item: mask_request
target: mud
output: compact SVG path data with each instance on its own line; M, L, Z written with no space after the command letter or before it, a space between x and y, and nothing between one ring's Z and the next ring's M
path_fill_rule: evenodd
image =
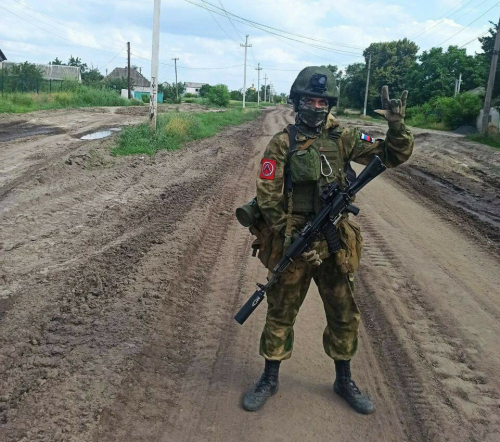
M360 220L365 238L365 252L358 280L357 299L363 319L359 352L352 364L356 381L376 400L377 413L366 418L355 414L332 390L333 364L323 353L321 341L324 318L317 290L312 286L296 324L296 346L293 358L283 363L280 391L260 413L247 414L240 407L241 395L259 377L263 362L258 355L258 339L266 311L262 305L242 328L231 318L267 274L251 254L251 236L234 220L233 209L254 196L254 181L262 152L269 138L293 119L289 108L267 110L258 121L224 131L212 138L188 144L178 152L160 152L155 156L109 157L114 138L80 141L75 135L143 121L136 115L116 114L117 108L31 114L32 124L65 127L66 133L11 140L0 151L1 177L0 254L0 441L197 441L312 441L335 440L374 441L496 441L500 435L500 383L500 353L496 338L500 332L499 259L489 251L495 242L481 233L497 229L498 172L496 152L452 135L418 131L415 155L405 167L388 172L359 193ZM366 130L376 136L383 134L383 126L374 124ZM457 188L464 189L465 203L452 198ZM481 191L493 200L481 206ZM21 116L8 116L9 122L21 121Z
M6 142L22 138L30 137L38 135L44 135L61 133L63 132L61 128L42 125L35 125L29 124L25 122L18 122L11 124L0 124L0 143Z

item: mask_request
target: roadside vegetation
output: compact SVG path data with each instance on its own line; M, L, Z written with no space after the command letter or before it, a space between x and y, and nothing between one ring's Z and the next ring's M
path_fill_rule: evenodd
M487 145L495 148L500 149L500 135L497 134L493 135L472 134L467 136L467 139Z
M156 134L147 122L136 126L127 127L120 133L117 146L110 153L115 156L138 154L145 154L152 155L161 150L177 150L186 142L210 137L226 127L238 125L256 118L261 113L255 109L229 109L218 112L190 113L172 112L158 115L158 130Z
M446 130L452 130L464 125L475 126L477 117L482 107L483 103L482 97L476 94L467 92L453 97L440 97L433 99L426 103L408 108L406 121L408 125L426 128Z
M120 96L114 91L106 89L97 89L86 86L80 85L73 90L51 93L23 93L19 92L6 94L0 98L0 113L24 113L39 110L70 108L101 106L122 106L143 105L142 101L134 99L130 100L124 98Z

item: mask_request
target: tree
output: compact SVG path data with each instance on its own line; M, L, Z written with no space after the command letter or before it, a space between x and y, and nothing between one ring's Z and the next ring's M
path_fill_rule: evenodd
M243 95L241 90L234 90L230 92L230 96L231 100L240 101L244 100L243 99Z
M484 63L478 61L477 57L467 55L465 48L461 49L456 46L449 46L445 53L441 47L436 47L422 53L419 59L419 63L415 64L414 68L408 75L407 87L409 91L410 102L412 105L417 104L422 104L436 97L441 97L446 96L450 97L454 95L455 81L462 73L462 80L461 91L465 91L470 90L485 84L485 78L487 74Z
M12 65L5 74L8 78L9 86L11 90L24 91L33 91L38 90L40 83L43 78L43 73L36 65L25 61L27 62Z
M81 74L82 79L82 83L86 85L90 85L95 87L99 85L104 78L103 76L97 68L93 68Z
M484 81L482 85L486 85L488 78L491 61L493 55L494 43L495 37L498 30L498 26L496 23L490 22L493 26L489 30L489 35L479 38L479 41L484 52L483 54L478 54L476 58L482 62L485 66L486 72ZM495 80L492 97L496 98L500 96L500 75L498 72L499 68L497 64L497 73L495 77Z
M82 74L87 71L88 67L87 64L83 63L79 57L76 57L76 58L71 55L70 59L68 61L67 65L70 66L79 67Z
M113 78L107 77L104 81L104 86L109 89L111 89L115 91L119 94L121 94L121 90L124 89L128 89L128 83L127 78L123 77L119 77ZM132 78L131 80L131 88L135 87L134 86Z
M340 106L358 109L362 109L364 102L364 96L366 84L366 80L367 66L363 63L354 63L347 67L341 91L340 100Z
M257 102L257 91L253 88L248 88L246 92L245 100L248 102Z
M408 87L407 79L410 72L416 68L417 53L420 48L414 43L405 38L401 40L388 42L372 43L363 53L367 65L371 54L372 59L371 66L371 77L368 95L368 108L372 110L380 107L380 91L383 85L388 85L393 96L400 96L403 90Z
M211 87L207 97L210 103L220 106L224 106L224 107L228 105L230 100L230 94L227 86L223 84L219 84Z
M208 84L203 84L199 91L199 96L205 98L203 97L207 97L212 87Z
M177 91L175 83L170 83L166 82L158 85L158 92L162 92L164 95L163 101L169 103L174 103L178 102L177 99ZM179 98L185 90L185 83L179 82L177 85Z
M54 61L50 62L50 64L55 65L63 65L63 62L56 57Z

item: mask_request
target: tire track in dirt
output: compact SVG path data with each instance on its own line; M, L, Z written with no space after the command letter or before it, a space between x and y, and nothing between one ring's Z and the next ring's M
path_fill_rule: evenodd
M227 207L235 207L237 198L248 188L233 185L245 176L251 151L247 149L246 153L229 165L235 171L239 171L237 176L232 175L219 184L212 201L205 208L207 215L200 230L192 240L178 266L184 270L180 278L171 280L166 297L173 305L173 313L170 308L163 313L168 317L173 317L161 331L170 339L167 348L183 348L189 342L189 348L182 352L184 359L180 361L173 359L171 354L156 345L145 350L140 356L140 361L129 376L130 382L137 387L134 392L126 391L117 403L105 410L98 430L95 436L96 440L122 440L126 437L135 440L159 440L169 426L189 418L186 427L196 429L198 425L196 416L176 406L181 397L189 397L189 402L200 403L210 402L210 396L203 390L194 388L185 393L185 386L190 384L189 379L193 376L192 371L196 371L198 376L213 376L214 367L211 363L213 355L229 336L228 329L232 325L227 316L227 306L225 301L214 297L216 293L225 293L231 300L231 293L237 293L242 273L247 261L241 258L250 247L249 237L235 245L227 232L229 223L233 223L232 214L227 212ZM161 416L153 409L164 403L167 396L169 415ZM152 365L163 374L163 380L152 374L147 368ZM156 424L147 428L140 424L143 419L149 421L153 419ZM175 303L179 293L182 300L189 299L188 305ZM164 364L151 363L151 359L164 361L167 365L167 371ZM197 321L188 324L187 319L193 317L193 308ZM232 257L228 266L228 254ZM144 392L150 393L145 397ZM171 369L178 366L178 370Z
M498 415L492 414L492 407L500 405L500 394L487 374L481 370L477 357L481 350L479 346L453 326L453 322L432 303L428 287L422 285L405 265L405 260L386 239L387 231L374 212L370 210L360 215L361 224L365 233L365 256L363 269L360 273L361 291L366 294L357 298L371 334L378 339L381 345L377 348L380 362L399 384L395 390L400 395L399 402L407 408L405 415L412 418L410 427L420 431L422 440L432 441L449 440L486 440L498 431L499 423Z
M25 418L34 414L44 421L45 433L31 440L50 440L62 431L75 433L74 425L79 422L87 432L94 426L99 407L111 397L100 397L99 392L89 389L97 367L105 367L108 371L98 378L122 379L120 364L143 347L141 342L123 342L127 337L134 336L133 329L139 330L150 314L151 304L158 304L163 297L147 299L136 308L137 298L126 288L134 286L138 277L136 268L157 242L167 235L174 235L177 226L190 210L205 201L214 203L213 191L220 185L220 176L224 176L227 167L238 166L239 157L246 151L244 147L247 137L252 136L247 127L228 130L219 137L223 142L213 150L211 146L214 140L200 142L200 154L207 155L205 165L199 165L201 178L184 180L173 177L173 185L164 188L160 195L155 194L143 201L141 205L119 215L118 219L114 246L105 246L101 253L86 254L78 261L51 273L41 288L39 278L24 284L23 291L32 291L32 295L48 289L57 296L44 300L43 308L24 319L39 326L39 332L28 326L21 338L18 329L21 323L4 319L1 358L4 365L1 372L10 374L2 389L7 395L7 409L2 412L6 433L13 437L26 435ZM77 383L77 389L88 393L84 401L70 396ZM238 144L227 142L227 132L240 133ZM86 412L80 416L82 406L87 407L89 403L94 406L91 416ZM80 358L89 361L87 365L74 372ZM58 398L54 398L54 392L48 385L58 385ZM200 227L187 220L193 231L199 232ZM192 254L196 252L201 237L193 243ZM38 409L40 402L53 405L43 410ZM60 397L65 391L70 397L68 401ZM111 382L107 390L116 388L117 383ZM156 327L150 321L148 333ZM62 407L66 413L52 413ZM21 299L22 303L34 303L27 299ZM167 251L171 251L171 244L167 243ZM216 203L223 205L224 197ZM19 340L27 344L14 344ZM189 258L181 267L188 265Z

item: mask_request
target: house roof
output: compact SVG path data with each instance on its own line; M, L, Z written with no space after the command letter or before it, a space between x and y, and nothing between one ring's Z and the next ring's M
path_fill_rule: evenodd
M201 88L202 86L208 84L206 83L199 83L189 82L185 82L185 87L196 88Z
M130 74L134 86L143 87L150 87L151 85L150 81L145 78L137 69L131 67ZM106 78L128 78L128 68L115 68Z
M7 59L1 49L0 50L0 62L2 62L6 60L7 60Z
M72 80L81 81L81 72L79 67L59 65L51 65L35 64L38 69L42 72L44 79L49 80ZM2 67L7 69L19 63L17 63L6 61L2 62Z

